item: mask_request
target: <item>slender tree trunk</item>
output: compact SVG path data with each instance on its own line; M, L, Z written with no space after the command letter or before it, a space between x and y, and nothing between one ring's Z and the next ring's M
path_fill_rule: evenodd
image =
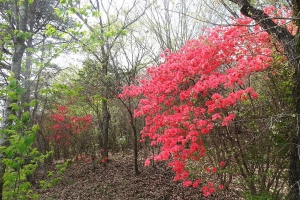
M24 77L24 84L23 86L26 91L22 96L21 103L29 103L31 99L30 96L31 92L30 87L31 83L30 79L31 75L32 59L32 51L26 51L25 71L23 72L22 73ZM29 112L31 117L30 116L31 120L25 125L28 127L32 127L33 123L32 117L34 113L30 113L30 106L25 106L23 109L24 112ZM26 175L26 180L32 184L34 184L34 173L30 175ZM32 37L30 37L27 41L27 49L31 47L32 47ZM32 159L30 156L28 156L25 161L26 166L28 164L29 164ZM32 29L29 31L33 32Z
M109 142L108 138L108 134L110 117L111 117L109 112L108 105L108 91L107 87L110 87L106 84L105 83L104 88L102 103L102 118L103 116L102 125L103 143L103 150L104 148L103 156L107 158L108 158L108 142ZM103 51L104 62L102 68L103 66L103 74L102 74L104 78L105 79L108 73L108 63L109 59L105 52L103 46L102 53Z
M102 101L102 108L103 122L102 126L103 142L103 150L104 148L103 156L107 158L108 158L108 133L109 127L110 113L109 113L107 100L104 96L104 99Z
M300 22L299 20L294 23L298 26L297 36L294 42L296 51L292 61L291 61L293 64L295 69L294 76L294 87L293 96L295 107L295 111L297 115L297 119L296 123L297 127L297 131L296 133L291 139L292 148L291 157L289 176L289 183L291 187L290 192L289 199L294 200L299 200L300 198L300 37L300 32L299 30ZM294 10L294 15L297 11L298 14L294 17L299 17L299 7L300 3L299 4Z
M102 129L103 149L102 156L108 158L108 134L110 117L111 117L109 112L108 105L108 87L109 87L106 83L106 77L108 73L110 48L106 48L105 44L102 44L100 48L101 49L102 65L102 76L105 82L104 87L102 103ZM99 20L99 21L101 36L101 40L105 42L104 35L104 26L102 21L102 17L100 15ZM98 12L99 10L100 12L100 1L102 4L102 1L97 0L96 3Z
M122 103L126 108L129 114L130 118L130 123L133 133L134 139L133 137L133 142L134 160L134 168L135 174L137 177L140 173L138 167L138 131L136 126L136 122L133 113L131 105L131 100L129 97L128 107L125 103L121 98L120 100Z
M133 131L133 137L134 135L133 142L134 159L134 168L135 174L137 177L140 173L138 169L138 149L137 145L138 141L138 134L135 124L135 118L134 118L131 106L131 101L129 98L129 102L128 109L127 107L130 117L130 124Z
M24 83L24 87L26 90L22 97L22 103L29 103L30 101L30 78L31 74L32 58L32 52L30 51L26 51L26 57L25 66L24 77L25 81ZM32 46L32 38L29 38L27 42L27 46L30 47ZM30 112L30 107L28 106L27 105L24 109L25 112Z
M131 101L129 98L129 103L128 110L130 117L130 122L133 132L134 139L133 143L134 157L134 168L135 174L137 177L140 173L138 169L138 149L137 145L138 141L138 133L137 129L135 125L135 118L134 118L131 106Z
M100 148L101 146L101 149L105 149L103 147L103 141L102 126L102 122L100 118L100 117L97 118L98 122L97 126L97 130L98 142Z
M138 142L137 138L138 140L138 134L136 129L136 125L135 127L133 120L134 120L133 116L131 119L131 125L133 130L134 140L133 148L134 152L134 168L135 174L137 177L140 173L138 169L138 149L137 144ZM132 117L132 114L131 115Z

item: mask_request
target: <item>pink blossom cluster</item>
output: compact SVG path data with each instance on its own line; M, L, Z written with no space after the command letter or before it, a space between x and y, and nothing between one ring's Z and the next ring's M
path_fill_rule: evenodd
M210 133L217 123L223 126L228 126L237 117L234 112L224 112L238 103L259 97L252 87L244 87L250 75L268 68L273 60L274 53L270 36L249 18L241 18L234 21L238 26L218 27L206 30L205 34L197 39L189 40L178 52L171 52L167 50L161 55L164 61L158 66L154 66L147 69L147 74L149 78L140 80L138 84L125 87L121 98L134 97L141 97L138 107L135 111L135 117L145 116L145 125L141 133L143 138L148 137L152 140L151 145L161 144L160 153L149 158L144 162L146 166L150 164L150 159L159 160L170 160L169 165L175 172L174 181L182 180L184 186L198 187L200 180L189 180L189 172L186 168L186 163L188 159L196 161L205 156L206 150L201 136ZM216 191L213 183L209 182L201 188L205 197ZM207 171L217 173L217 167L207 168ZM225 165L225 161L220 161L220 168ZM221 184L220 189L225 188Z

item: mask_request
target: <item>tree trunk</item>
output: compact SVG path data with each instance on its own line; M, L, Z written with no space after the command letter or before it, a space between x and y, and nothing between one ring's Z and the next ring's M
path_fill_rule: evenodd
M18 81L20 81L20 77L22 60L26 47L24 38L20 35L16 34L15 36L14 34L14 49L11 67L11 71L13 72L15 77L17 80L17 84L19 84ZM17 31L26 32L27 30L26 28L28 16L28 0L25 0L21 2L16 1L15 7L18 12L14 13L17 21L16 28ZM10 106L13 102L13 100L7 98L5 105L5 109L2 123L2 128L3 130L7 128L12 125L12 121L9 118L10 114L12 114L11 106ZM3 198L3 189L4 179L3 181L5 170L5 166L2 161L4 156L4 155L0 154L0 200L4 199ZM9 145L9 142L6 134L2 131L1 136L0 142L0 146L5 146Z
M130 116L130 122L133 132L134 139L133 142L134 158L134 168L135 174L137 177L140 173L138 169L138 146L137 148L138 142L138 133L135 123L135 119L132 111L131 104L131 100L129 99L128 111Z
M109 142L108 138L108 134L110 117L111 117L109 112L108 105L108 87L110 87L105 82L104 88L102 102L102 126L103 144L103 149L104 149L103 153L103 157L107 159L108 159L108 142ZM105 81L105 79L108 73L108 68L109 56L106 55L106 52L103 45L101 48L102 49L102 53L104 58L104 62L102 64L102 75Z
M26 90L26 91L22 96L22 103L29 103L30 101L30 76L31 76L32 56L33 53L31 51L27 51L26 54L25 71L23 72L24 78L24 87ZM29 38L27 42L27 46L30 47L32 46L32 38ZM24 108L24 112L30 112L30 108L31 107L27 106Z
M109 114L107 99L104 97L102 101L102 108L103 122L102 126L103 142L103 150L104 148L103 155L104 157L108 158L108 131L109 127L110 113Z
M132 112L128 113L130 114L130 121L132 122L130 122L133 132L134 139L133 142L134 158L134 168L135 174L137 177L140 173L138 169L138 149L137 145L138 141L138 133L136 129L135 123L134 122L135 120L133 116Z
M8 146L9 144L8 138L7 135L2 131L5 129L12 125L12 121L8 118L13 112L11 109L11 104L14 103L14 100L7 98L5 104L4 113L2 123L2 130L0 141L0 146ZM15 50L13 54L13 59L11 68L18 82L20 79L20 74L22 58L25 51L25 47L20 45L15 45ZM4 182L3 178L5 171L5 166L2 161L4 157L4 155L0 153L0 199L4 198L3 197L3 186Z
M300 198L300 44L299 33L300 35L299 28L300 22L299 20L295 23L298 27L297 36L294 42L296 51L294 56L294 60L293 65L295 69L294 76L294 86L293 97L295 106L295 110L297 118L296 119L297 131L295 135L291 137L292 150L291 154L291 158L289 176L289 183L291 188L290 189L289 199L294 200L299 200ZM295 8L294 13L294 15L296 10ZM299 10L298 8L298 12L299 14Z

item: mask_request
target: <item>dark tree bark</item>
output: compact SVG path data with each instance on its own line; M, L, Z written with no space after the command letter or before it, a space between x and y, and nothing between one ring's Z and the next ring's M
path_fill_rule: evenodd
M136 118L135 120L132 110L132 107L130 101L131 101L129 98L129 103L128 107L124 104L126 107L130 116L130 124L132 128L133 132L134 139L133 143L134 157L134 168L135 174L137 177L140 173L138 167L138 133L135 122ZM124 103L123 101L122 103Z

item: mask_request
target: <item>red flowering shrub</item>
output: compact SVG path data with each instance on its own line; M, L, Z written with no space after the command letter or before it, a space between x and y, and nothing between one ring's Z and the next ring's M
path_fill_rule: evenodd
M62 147L66 147L70 145L71 143L72 138L77 135L77 136L83 133L88 131L91 127L92 123L92 120L91 115L87 114L88 115L80 117L74 116L70 116L70 110L65 106L59 105L57 106L56 107L57 111L53 114L50 115L51 120L53 121L54 125L50 126L51 134L51 135L47 137L54 143Z
M177 52L165 51L161 58L163 62L158 66L147 68L148 79L141 79L138 85L134 85L124 88L121 98L141 96L138 108L135 112L135 117L145 116L145 126L141 132L143 138L148 137L152 140L151 145L161 145L160 154L150 157L156 161L163 160L170 160L169 165L175 172L174 181L183 180L183 185L197 187L200 182L199 178L193 181L189 179L189 171L186 167L187 160L198 161L207 153L202 139L205 135L210 133L215 126L229 126L236 116L234 111L230 112L230 108L241 102L251 99L255 99L259 96L253 88L244 86L251 74L264 70L270 66L274 55L270 36L258 26L249 26L253 21L248 18L241 18L236 20L238 26L218 27L211 29L197 39L187 41L185 45ZM212 181L202 185L204 197L216 191ZM206 168L207 172L216 173L217 167ZM224 167L225 161L219 160L220 167ZM149 165L150 161L146 159L145 166ZM223 184L218 187L224 189Z

